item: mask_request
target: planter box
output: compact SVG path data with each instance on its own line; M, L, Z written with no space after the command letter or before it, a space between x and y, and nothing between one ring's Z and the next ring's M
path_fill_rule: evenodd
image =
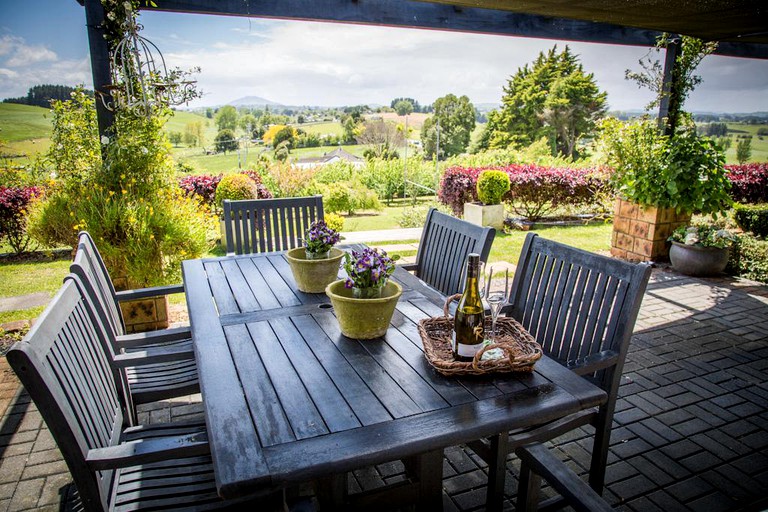
M120 305L125 324L126 333L143 332L169 328L168 305L168 296L160 296L144 299L121 302Z
M503 204L493 205L485 205L478 203L464 203L464 220L480 226L489 226L501 231L504 226L504 208Z
M666 208L646 207L621 199L617 199L615 205L611 250L612 256L631 261L668 261L669 246L667 239L676 228L689 222L691 217L690 213L677 214L674 208Z

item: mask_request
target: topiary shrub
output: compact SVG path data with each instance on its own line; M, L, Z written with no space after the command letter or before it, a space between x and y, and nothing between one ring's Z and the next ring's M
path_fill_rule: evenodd
M342 216L334 213L324 213L324 220L327 226L337 232L341 232L344 226L345 220Z
M478 177L476 186L478 199L485 205L496 205L501 203L502 198L510 189L510 178L505 172L496 170L487 170L480 173Z
M223 200L245 200L258 198L258 190L256 185L250 177L243 174L231 174L226 176L222 177L216 189L215 200L217 206L222 209Z
M737 204L734 205L734 218L739 227L745 231L751 232L757 236L764 237L768 237L768 204L751 205Z

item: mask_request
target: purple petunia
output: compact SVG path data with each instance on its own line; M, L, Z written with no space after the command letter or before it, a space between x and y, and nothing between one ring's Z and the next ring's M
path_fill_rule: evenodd
M305 242L307 251L311 253L324 253L330 250L334 245L340 241L340 236L338 232L327 226L323 220L319 220L312 223L306 234Z
M361 251L351 251L351 254L346 252L344 267L348 275L345 285L346 288L380 288L384 286L395 269L395 261L398 257L390 258L384 250L380 252L376 249L365 248Z

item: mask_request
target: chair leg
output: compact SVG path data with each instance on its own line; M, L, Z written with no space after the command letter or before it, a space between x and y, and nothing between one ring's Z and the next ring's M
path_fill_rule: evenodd
M489 438L490 444L489 449L491 457L488 461L488 483L486 497L486 510L496 512L502 510L505 484L506 468L506 460L509 449L509 437L508 432L504 432Z
M539 495L541 484L541 478L537 473L533 472L531 467L526 461L522 461L520 469L518 490L516 502L516 512L524 512L535 511L538 509Z
M430 511L442 509L442 475L443 453L443 449L438 449L404 460L406 470L418 483L418 497L416 505L416 510Z
M590 465L589 478L589 485L600 495L602 495L606 470L611 431L610 420L607 413L601 409L595 424L595 434Z

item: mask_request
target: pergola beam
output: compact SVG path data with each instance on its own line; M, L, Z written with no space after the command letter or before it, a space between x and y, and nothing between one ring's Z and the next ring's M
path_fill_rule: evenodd
M330 22L416 28L574 41L653 47L661 32L606 23L512 12L505 10L457 6L414 0L279 0L163 0L155 7L141 6L144 10L270 18L276 19ZM731 56L768 59L768 44L740 43L721 43L715 53Z

